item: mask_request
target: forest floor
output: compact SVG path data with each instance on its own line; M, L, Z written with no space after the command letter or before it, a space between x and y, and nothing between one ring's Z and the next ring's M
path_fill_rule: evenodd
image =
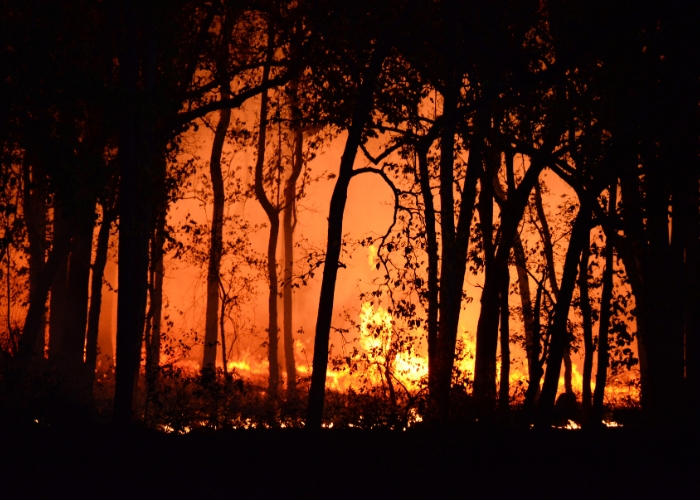
M672 498L681 493L700 492L700 434L695 431L670 430L661 434L640 429L554 430L545 432L477 427L441 429L417 428L406 431L327 430L311 432L298 429L213 431L176 435L140 430L121 432L97 426L67 429L36 427L0 430L0 498L209 498L401 498L471 496L478 493L478 498L650 498L660 496Z

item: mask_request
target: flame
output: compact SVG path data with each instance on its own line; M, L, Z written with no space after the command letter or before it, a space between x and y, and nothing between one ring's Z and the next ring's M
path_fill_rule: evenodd
M377 256L377 250L373 244L369 246L368 251L368 262L370 269L375 269L375 260Z

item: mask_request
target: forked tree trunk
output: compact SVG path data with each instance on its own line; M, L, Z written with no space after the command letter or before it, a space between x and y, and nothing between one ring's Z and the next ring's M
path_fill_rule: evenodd
M500 235L493 268L494 272L490 276L485 278L481 299L482 306L477 326L474 389L474 395L476 402L482 410L488 412L495 409L496 399L496 356L498 341L498 332L500 305L499 300L502 283L502 271L505 267L502 262L507 262L517 231L518 227L531 192L545 164L533 160L528 170L522 180L513 193L509 195L504 206L501 211Z
M294 136L294 149L292 159L292 169L285 185L284 194L283 229L284 246L283 297L283 327L285 363L287 378L287 396L290 400L296 398L297 389L296 384L297 377L295 359L293 331L293 289L292 285L294 256L294 230L296 223L296 184L301 173L303 165L303 130L301 122L301 113L298 106L298 83L293 79L289 87L291 111Z
M278 347L278 313L277 306L278 284L276 253L279 230L279 210L270 201L264 189L264 170L266 143L268 93L266 89L261 95L260 120L256 163L255 168L255 191L256 197L264 210L270 224L270 230L267 249L268 304L268 360L269 366L268 395L272 398L276 398L278 394L279 376ZM265 87L269 78L270 67L268 63L264 69L262 83ZM268 53L268 61L272 59L271 49ZM271 48L272 41L270 39L269 43Z
M581 252L588 239L586 235L590 230L591 211L589 201L584 199L574 223L565 259L562 281L558 299L555 306L553 322L549 330L550 339L546 373L538 405L537 425L546 427L550 424L560 376L562 361L569 342L567 327L569 311L578 273Z
M596 377L596 385L594 393L592 413L592 422L597 425L601 423L603 415L604 396L607 379L607 371L609 364L609 331L611 314L614 268L614 247L612 241L607 240L605 251L605 268L603 272L599 327L598 342L598 361ZM616 183L610 189L608 213L611 218L615 211L617 199L617 187Z
M227 108L220 111L218 124L215 132L210 161L210 174L213 191L213 209L207 280L207 296L205 334L202 367L202 373L215 372L215 364L219 323L218 318L219 309L220 267L223 244L223 222L225 195L221 164L221 157L227 131L230 124L231 110ZM223 86L221 89L222 99L229 98L229 93Z
M539 219L542 226L541 231L541 236L544 247L544 251L547 270L547 275L553 296L557 301L559 293L559 287L557 282L553 251L553 244L551 238L551 234L543 205L540 183L535 184L534 195L536 210ZM564 354L563 361L564 369L565 392L573 395L572 378L573 367L570 355L570 339Z
M465 276L471 225L476 203L477 183L482 171L482 137L476 134L472 137L467 168L467 173L462 190L459 211L459 216L455 229L454 216L454 197L452 191L454 187L454 175L452 171L454 164L454 135L455 129L449 122L455 118L447 115L441 137L440 183L442 254L440 270L439 303L439 316L435 363L434 390L430 396L438 420L444 421L449 417L450 393L462 299L462 292ZM445 109L448 110L457 104L448 100ZM457 112L453 110L447 113Z

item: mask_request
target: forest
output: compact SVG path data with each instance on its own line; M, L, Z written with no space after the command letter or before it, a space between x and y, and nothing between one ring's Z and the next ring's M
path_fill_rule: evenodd
M178 435L212 430L306 428L405 430L480 425L509 432L549 429L674 428L695 426L700 408L700 165L698 154L700 131L700 4L674 1L462 0L151 0L138 2L2 0L0 40L0 420L4 427L50 429L69 422Z

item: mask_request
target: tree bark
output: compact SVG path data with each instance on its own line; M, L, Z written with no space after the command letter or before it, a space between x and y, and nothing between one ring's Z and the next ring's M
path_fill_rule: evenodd
M210 161L210 175L213 191L213 209L207 280L207 294L205 334L202 367L202 374L215 372L215 366L218 326L220 271L223 243L223 222L225 195L221 164L222 151L231 117L231 109L225 108L220 111L218 124L215 132ZM229 98L229 92L222 86L221 91L222 98Z

